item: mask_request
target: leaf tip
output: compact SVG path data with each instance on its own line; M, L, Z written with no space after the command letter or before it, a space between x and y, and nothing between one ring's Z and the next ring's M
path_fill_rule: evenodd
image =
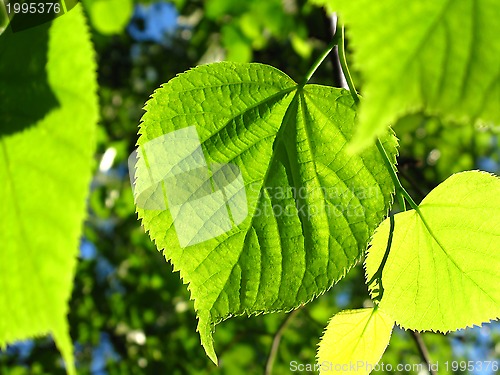
M74 362L73 347L70 335L69 334L69 329L65 320L64 320L61 325L53 330L53 337L57 347L61 354L65 365L66 371L68 375L77 375Z
M208 310L203 312L197 312L198 317L199 321L197 329L199 333L202 345L207 355L214 364L218 367L218 359L214 347L213 333L213 329Z

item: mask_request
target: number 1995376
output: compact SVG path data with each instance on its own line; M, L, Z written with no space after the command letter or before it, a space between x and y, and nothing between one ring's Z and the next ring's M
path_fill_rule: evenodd
M21 4L19 3L9 4L11 3L6 4L7 14L18 14L20 13L25 14L31 13L29 14L38 14L55 13L57 14L61 12L61 5L56 2L52 3L29 3L31 4L25 3Z

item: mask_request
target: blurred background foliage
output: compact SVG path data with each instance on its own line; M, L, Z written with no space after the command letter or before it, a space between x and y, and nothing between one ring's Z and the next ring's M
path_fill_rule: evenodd
M313 364L319 339L330 317L341 309L358 308L369 303L361 264L353 270L341 282L324 295L293 313L232 318L216 327L215 343L220 362L217 368L205 355L197 334L195 313L186 287L141 228L135 213L126 160L135 146L143 105L154 90L177 74L200 64L224 60L266 63L283 70L298 82L332 37L332 19L319 5L302 0L178 0L174 1L82 0L89 21L97 58L101 115L95 175L88 200L88 217L84 228L69 317L79 374L213 374L248 375L265 373L273 341L277 350L271 374L290 374L290 361ZM415 114L402 119L395 127L400 143L399 169L403 183L418 202L434 187L454 172L471 169L480 169L499 174L500 150L499 129L443 126L439 120ZM445 336L433 333L423 333L432 361L441 363L440 372L444 372L444 362L455 360L492 360L500 357L500 324L494 323ZM0 353L0 373L13 375L30 374L65 374L61 359L51 337L16 343ZM419 364L422 360L411 334L396 328L382 362L389 363ZM332 58L322 65L313 78L314 83L338 86L341 82L338 67L333 53ZM359 87L362 92L362 83L354 72ZM0 29L7 23L4 17L0 22Z

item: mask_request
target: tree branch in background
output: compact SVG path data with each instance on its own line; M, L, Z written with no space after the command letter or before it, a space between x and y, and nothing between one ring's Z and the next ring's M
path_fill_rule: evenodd
M420 355L426 364L428 370L431 375L435 375L437 374L435 370L433 370L432 366L432 362L430 358L428 350L422 337L419 332L413 331L409 331L417 346Z
M286 329L291 322L297 315L301 311L301 307L288 314L282 323L274 336L270 351L266 362L265 375L271 375L279 346L283 334Z

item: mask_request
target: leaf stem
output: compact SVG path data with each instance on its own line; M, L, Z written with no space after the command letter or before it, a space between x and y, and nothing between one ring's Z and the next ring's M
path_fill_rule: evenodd
M367 286L370 286L376 280L378 284L378 292L377 296L372 299L379 302L382 298L384 290L382 282L382 273L388 258L392 244L394 229L395 225L394 216L390 213L390 230L386 250L384 254L383 258L377 270L373 276L369 282L368 280Z
M418 211L418 206L402 185L397 175L397 171L390 159L381 141L377 137L376 145L381 155L395 187L395 194L401 210L406 212L406 205L405 200L409 203L412 208ZM382 273L388 258L390 252L395 224L394 216L389 212L390 222L390 229L387 246L382 260L379 267L371 279L367 283L367 287L376 282L378 288L372 290L377 291L377 296L372 299L379 302L381 301L384 291L382 280ZM352 97L356 105L359 105L360 99L355 86L347 64L345 46L345 35L344 26L342 25L338 33L339 37L338 49L340 64Z
M404 200L405 200L409 203L411 207L417 211L419 211L418 206L406 190L405 190L397 176L397 172L394 166L391 162L383 145L381 141L377 137L376 144L378 149L383 158L384 162L393 182L395 186L396 192L396 196L401 207L401 211L406 211L406 206Z
M64 14L68 13L67 12L67 8L64 0L63 0L59 2L61 3L60 4L62 8Z
M340 40L338 44L338 51L340 64L350 92L353 99L356 104L358 104L360 100L355 87L354 83L350 74L346 59L345 42L345 38L344 25L342 25L339 32L336 33L336 35L340 35L339 38Z
M386 166L390 174L396 189L396 196L403 212L407 209L404 200L406 199L412 208L418 210L418 207L411 197L403 187L397 176L397 172L390 160L385 150L381 141L377 138L377 147L383 158ZM351 95L355 103L358 104L360 100L355 87L354 83L350 74L346 59L345 44L345 36L344 25L336 35L340 35L339 38L340 40L338 44L339 60Z
M329 44L327 48L318 58L308 72L300 86L303 87L311 78L322 63L330 53L334 47L338 44L339 40L338 33L336 33Z
M395 193L402 211L406 211L405 199L409 204L421 216L418 206L402 185L397 175L397 170L391 162L383 145L378 137L376 143L378 150L382 156L387 169L395 186ZM380 302L384 292L382 281L382 273L388 258L391 248L395 224L394 216L389 212L390 222L390 230L386 250L380 265L373 277L366 283L369 287L373 282L377 281L378 285L378 294L373 300ZM352 97L357 106L360 101L347 65L345 47L344 26L342 25L340 33L340 41L338 44L338 48L340 64L350 91ZM411 334L417 345L420 354L422 358L426 363L430 373L435 375L435 371L431 367L431 362L427 348L419 332L411 331ZM376 303L375 309L379 306Z

